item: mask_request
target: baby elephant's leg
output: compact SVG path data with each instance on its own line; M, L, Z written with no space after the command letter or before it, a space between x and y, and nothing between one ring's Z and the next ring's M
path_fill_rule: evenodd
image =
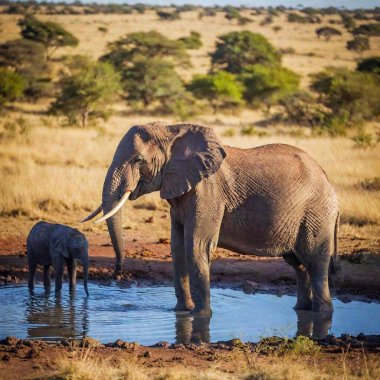
M74 259L67 259L66 262L68 272L69 280L69 284L70 288L71 288L75 287L76 283L76 274L77 268L76 259L72 258Z
M50 267L49 265L45 265L44 268L44 285L45 291L49 291L51 286L50 271Z

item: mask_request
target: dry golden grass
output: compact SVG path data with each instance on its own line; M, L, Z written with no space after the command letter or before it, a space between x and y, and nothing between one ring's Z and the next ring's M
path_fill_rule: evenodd
M321 360L322 355L318 354L314 355L296 356L290 352L284 356L279 357L275 354L268 357L264 357L255 353L248 353L243 357L239 355L234 359L235 365L232 370L225 371L218 363L213 364L207 369L189 369L182 365L166 368L162 368L143 366L132 359L126 360L119 359L115 363L115 358L111 363L111 358L105 358L96 353L90 348L83 351L75 358L62 357L56 365L57 369L54 376L46 376L47 379L78 380L111 380L115 379L140 380L215 380L223 379L228 380L301 380L370 379L375 379L380 377L380 363L378 358L370 357L363 352L356 353L356 358L351 354L349 360L347 351L343 350L340 358L336 357L332 362Z

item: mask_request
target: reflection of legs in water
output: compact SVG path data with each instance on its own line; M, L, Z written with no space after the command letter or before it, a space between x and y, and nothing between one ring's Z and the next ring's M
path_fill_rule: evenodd
M176 314L176 343L180 343L184 344L206 342L210 342L210 321L211 317L201 317L186 315Z
M202 342L206 342L206 343L210 342L210 321L211 317L207 317L194 317L192 325L192 331L191 342L198 343Z
M89 321L88 314L88 299L86 296L83 300L82 311L82 331L81 335L83 339L87 334L88 332Z
M328 311L316 312L305 310L295 310L298 319L297 328L297 336L299 335L310 336L314 338L324 338L328 333L329 328L331 327L333 311Z

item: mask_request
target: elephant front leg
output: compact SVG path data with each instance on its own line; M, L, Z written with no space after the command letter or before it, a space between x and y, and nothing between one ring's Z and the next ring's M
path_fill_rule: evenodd
M50 267L49 265L45 265L44 268L44 287L45 291L49 291L51 286L50 271Z
M72 259L67 259L66 263L68 272L69 281L69 285L70 289L76 288L75 287L76 283L76 279L77 265L76 261L73 257Z
M173 261L174 277L174 284L177 301L175 308L175 311L190 311L195 307L191 295L190 291L189 274L187 268L184 240L184 228L172 215L171 238L171 252Z
M62 286L63 275L64 269L64 258L60 256L54 260L53 264L55 275L55 294L60 293Z

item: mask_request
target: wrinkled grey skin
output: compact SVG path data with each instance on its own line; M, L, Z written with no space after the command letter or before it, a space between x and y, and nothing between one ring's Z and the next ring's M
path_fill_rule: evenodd
M28 285L30 290L34 290L34 279L37 265L42 265L44 268L44 284L45 290L50 290L50 267L53 266L55 273L55 292L57 293L61 291L64 267L67 266L70 289L74 288L76 281L76 260L80 258L83 268L84 287L88 297L88 289L87 285L88 279L88 243L85 236L77 230L67 226L58 224L53 224L42 221L34 225L29 234L27 240L27 252L29 271L29 278Z
M298 291L297 309L311 309L315 311L332 310L332 305L328 283L329 266L336 260L336 240L338 225L338 202L337 197L324 172L306 152L288 145L273 144L251 149L240 149L223 146L211 128L188 124L168 126L159 123L132 127L122 139L118 146L104 182L102 201L103 213L109 212L127 190L131 190L131 201L145 194L160 190L161 198L166 199L171 207L171 246L174 268L174 282L177 300L176 310L210 315L210 265L213 252L218 245L242 254L277 257L282 256L296 271ZM124 256L124 248L122 236L122 214L120 210L106 221L116 256L116 269L121 269Z

